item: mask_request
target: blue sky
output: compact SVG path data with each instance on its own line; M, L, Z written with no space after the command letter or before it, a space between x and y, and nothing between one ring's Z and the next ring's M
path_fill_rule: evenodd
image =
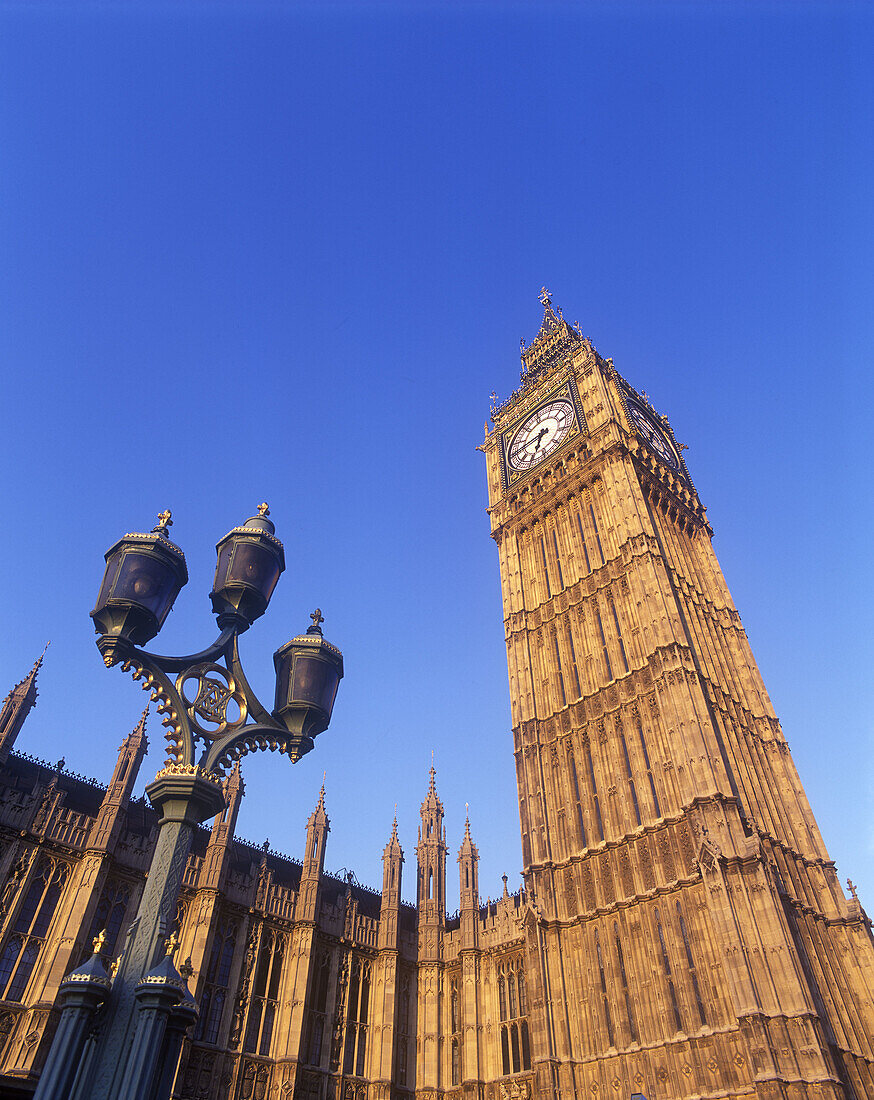
M326 635L344 650L347 670L331 727L304 762L249 756L240 834L296 855L325 770L332 829L326 864L376 886L396 801L410 897L418 814L433 750L453 867L468 801L484 896L518 880L520 857L496 549L489 540L482 455L476 452L492 389L505 398L518 383L518 339L537 333L542 284L606 357L672 421L716 533L715 545L841 880L851 875L874 911L871 737L871 328L872 10L869 5L788 3L499 4L57 3L0 3L0 362L2 366L6 606L0 646L0 678L11 686L52 638L22 749L104 778L146 698L125 675L103 669L89 621L106 549L126 530L148 530L167 506L192 577L154 648L190 652L209 641L214 542L267 499L289 562L270 609L241 642L251 681L265 698L273 693L272 653L323 608ZM161 764L157 720L141 787Z

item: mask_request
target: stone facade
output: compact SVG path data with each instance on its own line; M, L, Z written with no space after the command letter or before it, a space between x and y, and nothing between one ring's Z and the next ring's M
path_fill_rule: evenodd
M227 808L209 827L200 829L185 871L174 931L181 944L176 957L192 968L189 983L201 1013L184 1049L172 1096L189 1100L274 1097L343 1098L530 1095L532 1052L528 1027L524 954L524 892L481 905L477 887L477 852L467 827L459 858L461 913L447 918L445 907L447 860L443 814L433 771L424 804L418 851L418 906L400 901L404 858L395 827L384 852L384 879L381 893L323 871L329 826L323 791L306 827L302 862L235 840L234 829L244 789L238 764L226 780ZM157 836L157 813L143 800L130 799L146 749L146 714L123 743L108 787L17 751L12 746L35 699L38 665L6 698L0 716L0 935L0 1097L31 1095L52 1037L54 996L63 977L90 955L92 939L106 928L103 957L108 969L124 947L126 929L135 915Z
M226 779L227 808L197 838L187 864L175 924L179 962L201 1014L185 1043L172 1095L180 1100L438 1100L775 1098L872 1098L874 946L868 916L840 888L711 546L711 530L669 425L556 310L545 293L542 330L524 353L521 386L493 415L484 439L492 531L500 556L526 889L482 905L470 825L457 856L461 909L446 916L447 846L434 769L424 799L416 854L416 905L400 901L404 856L394 828L385 849L381 892L324 872L329 823L323 792L306 825L302 861L251 846L233 836L244 786L237 766ZM51 1040L58 983L87 956L100 930L107 967L122 951L155 845L158 815L131 794L146 751L146 714L122 744L107 787L14 749L35 697L40 660L0 707L0 1096L30 1096Z

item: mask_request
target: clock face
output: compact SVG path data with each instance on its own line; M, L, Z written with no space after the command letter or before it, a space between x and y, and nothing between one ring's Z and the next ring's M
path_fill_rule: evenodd
M679 462L673 446L664 432L657 426L645 411L627 399L627 406L629 415L637 432L651 449L668 465L674 469L679 469Z
M514 436L509 448L508 459L510 466L517 471L524 471L530 469L561 445L568 437L575 424L575 413L572 405L568 400L557 399L541 407L525 420Z

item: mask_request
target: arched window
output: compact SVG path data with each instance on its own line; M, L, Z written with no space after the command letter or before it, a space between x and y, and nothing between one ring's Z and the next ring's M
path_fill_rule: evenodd
M515 1022L510 1027L510 1031L512 1058L512 1068L514 1074L520 1072L521 1063L518 1028Z
M530 1043L527 1021L523 1019L520 1025L520 1030L522 1065L522 1070L530 1070L531 1066Z
M69 874L69 865L45 857L41 862L23 900L13 925L13 934L0 958L0 999L20 1001L24 993L42 949L46 935Z
M206 970L204 990L200 1008L200 1015L195 1032L196 1039L212 1044L217 1042L224 1008L227 998L230 973L236 942L236 922L221 919L216 929Z
M349 989L346 1031L346 1041L343 1073L362 1077L364 1073L368 1029L367 1025L368 1017L370 982L370 964L364 960L356 959L353 966Z
M105 964L114 958L117 953L118 940L130 896L131 888L130 884L111 879L105 886L93 918L89 935L84 943L81 962L85 962L91 955L93 941L101 931L105 931L106 935L101 956Z
M500 1010L500 1020L507 1020L507 1009L506 986L505 978L503 973L500 973L498 980L499 1006Z
M508 1029L502 1026L501 1033L502 1065L503 1076L510 1075L510 1065Z
M264 936L256 971L245 1043L245 1050L265 1056L269 1055L272 1034L278 1002L285 944L284 934L270 930Z
M451 1082L454 1087L460 1084L460 1049L458 1039L453 1039L451 1045Z

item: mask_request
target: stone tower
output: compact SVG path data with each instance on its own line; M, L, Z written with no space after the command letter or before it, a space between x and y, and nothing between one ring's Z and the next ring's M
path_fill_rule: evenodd
M874 1097L872 1061L874 949L864 913L843 895L711 545L712 531L669 424L560 313L544 290L542 329L522 354L521 386L493 411L485 442L492 537L499 549L526 890L531 900L526 945L537 1095L545 1097L615 1097L643 1093L650 1100L699 1096Z

